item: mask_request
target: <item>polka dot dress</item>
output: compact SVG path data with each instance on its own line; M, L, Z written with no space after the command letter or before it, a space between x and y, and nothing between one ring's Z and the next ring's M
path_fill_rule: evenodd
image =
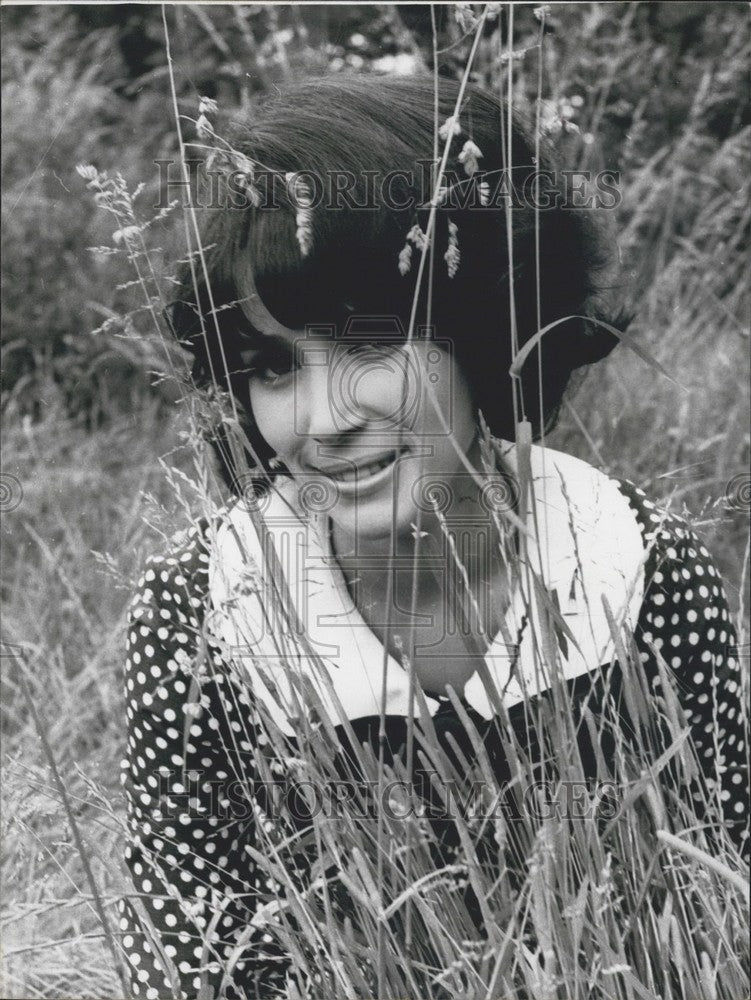
M748 861L751 845L749 841L749 818L748 723L742 702L739 651L722 582L706 547L682 519L658 510L639 489L624 481L619 485L634 510L649 555L645 568L646 591L636 632L641 658L657 695L662 683L656 665L655 650L674 673L682 710L688 721L707 787L718 795L726 827ZM698 789L693 794L698 800L702 794Z
M170 555L149 560L129 612L126 682L128 735L122 777L128 804L129 836L126 855L134 890L120 904L120 930L136 998L216 996L249 997L286 996L287 957L264 930L263 910L279 887L256 867L245 847L254 845L259 804L248 800L262 737L249 697L202 628L207 601L209 550L207 523L203 520L176 543ZM657 704L661 688L656 652L675 675L682 710L688 721L707 787L717 794L730 835L748 858L748 758L736 641L722 585L706 549L681 520L658 511L634 485L619 483L639 525L644 545L645 594L635 637ZM446 703L433 722L456 732L455 711ZM587 688L578 683L571 688L574 699ZM356 727L375 736L378 726Z
M249 932L249 924L274 887L256 871L244 847L254 843L255 806L244 797L254 771L257 734L251 723L252 706L220 659L216 648L199 641L208 581L208 555L203 522L194 528L169 558L152 557L139 584L139 592L130 608L126 680L128 741L122 776L129 807L130 836L125 858L133 876L134 894L121 902L120 924L135 997L195 996L210 983L216 995L257 997L284 986L286 959L272 950L262 928ZM239 995L224 975L231 961L245 991ZM242 956L237 958L237 938L243 936Z

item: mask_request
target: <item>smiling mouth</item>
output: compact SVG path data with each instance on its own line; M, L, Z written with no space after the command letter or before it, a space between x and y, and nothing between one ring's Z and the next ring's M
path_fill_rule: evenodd
M358 464L353 461L345 466L339 466L329 469L316 470L337 483L353 483L365 480L377 474L391 465L409 449L404 448L394 449L372 461Z

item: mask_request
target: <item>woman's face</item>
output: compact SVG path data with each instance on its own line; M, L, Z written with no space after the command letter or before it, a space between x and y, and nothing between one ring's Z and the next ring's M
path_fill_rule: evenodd
M260 434L299 483L304 507L305 487L310 483L316 510L326 509L335 525L354 542L389 538L393 529L397 536L408 536L418 516L418 505L430 513L431 505L424 499L427 484L457 484L466 472L457 448L466 456L475 438L476 424L469 387L446 345L422 340L406 345L404 341L369 335L368 342L278 328L259 349L241 355L249 374L249 399Z

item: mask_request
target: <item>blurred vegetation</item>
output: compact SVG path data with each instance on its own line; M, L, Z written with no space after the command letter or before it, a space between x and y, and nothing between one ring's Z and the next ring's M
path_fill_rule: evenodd
M129 588L146 551L188 517L197 476L179 382L161 377L169 365L121 244L113 241L113 219L96 206L75 168L81 162L123 176L131 191L143 183L135 214L143 224L170 198L154 160L178 158L159 6L104 5L4 7L2 11L2 215L5 474L15 477L3 522L5 640L25 645L35 664L37 691L94 854L93 866L107 903L120 891L121 812L115 781L124 714L120 689L123 612ZM616 297L634 316L631 330L684 388L679 389L621 349L587 376L549 443L635 481L654 496L691 511L724 572L732 606L749 608L742 591L747 507L728 502L726 485L748 470L748 291L743 272L749 246L750 121L748 5L741 3L595 3L553 6L542 43L544 108L566 166L619 171L622 201L614 214L622 273ZM230 114L251 114L256 101L273 86L301 74L414 72L434 68L429 5L215 5L167 7L181 112L195 119L199 95L211 96ZM6 670L4 698L6 919L7 996L117 996L118 986L103 947L77 859L13 671ZM540 26L530 5L513 5L514 101L534 115ZM147 230L157 296L168 299L170 270L184 251L182 216L175 210ZM471 37L452 4L436 6L440 73L461 73ZM506 6L486 28L474 79L495 89L509 68L503 54L510 14Z

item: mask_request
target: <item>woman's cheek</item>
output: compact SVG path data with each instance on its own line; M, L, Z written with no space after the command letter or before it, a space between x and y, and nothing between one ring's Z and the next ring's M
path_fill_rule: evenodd
M283 459L293 454L295 437L294 431L295 401L293 392L283 389L268 389L259 384L250 387L250 403L256 425L260 434L272 450Z
M414 421L420 398L419 387L420 371L417 361L396 353L361 364L360 368L349 373L349 379L333 387L332 394L336 394L337 409L343 417L349 417L353 425L358 426L365 417L371 420L373 429L392 430Z

